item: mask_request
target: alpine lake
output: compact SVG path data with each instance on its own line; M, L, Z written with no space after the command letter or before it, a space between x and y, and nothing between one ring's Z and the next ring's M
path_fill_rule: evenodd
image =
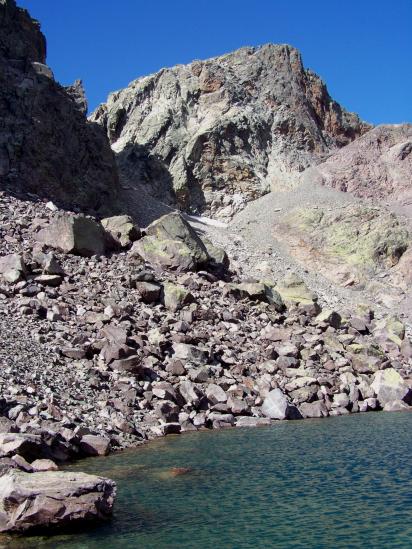
M244 549L248 548L305 549L348 549L352 548L409 549L412 545L412 478L411 473L412 437L412 412L359 414L318 420L280 422L268 427L199 432L167 437L105 458L91 458L71 465L67 468L110 477L118 483L118 493L114 515L110 522L55 536L15 538L2 538L0 548L117 549L180 549L193 548Z

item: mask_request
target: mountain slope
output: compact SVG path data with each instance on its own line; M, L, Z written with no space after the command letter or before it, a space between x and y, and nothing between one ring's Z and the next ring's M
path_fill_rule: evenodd
M407 123L402 125L382 125L372 129L350 144L331 155L326 161L306 171L303 175L303 179L312 180L336 189L352 193L361 198L369 198L377 200L386 200L390 202L401 201L409 201L412 197L412 125Z
M89 119L104 126L115 153L123 183L172 205L195 212L205 212L230 216L247 202L273 189L293 185L299 173L338 147L345 145L370 128L355 115L347 112L330 97L324 83L312 72L304 68L299 52L290 46L269 44L259 48L246 47L229 54L204 61L197 61L185 66L180 65L134 81L126 88L109 96L107 103L100 106Z

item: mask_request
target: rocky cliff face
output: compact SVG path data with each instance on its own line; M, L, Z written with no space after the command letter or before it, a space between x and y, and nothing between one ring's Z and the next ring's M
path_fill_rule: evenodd
M197 61L185 66L180 65L134 81L126 88L109 96L107 103L100 106L90 118L105 128L115 152L123 181L164 201L194 211L206 211L213 214L230 215L246 202L274 189L294 184L299 173L331 151L348 143L370 128L355 115L347 112L330 97L324 83L312 72L304 68L299 52L290 46L270 44L259 48L247 47L226 55L205 61Z
M412 171L412 125L407 123L402 125L381 125L371 130L347 146L336 152L324 162L317 166L309 169L303 175L303 179L310 180L323 184L344 192L350 192L361 198L380 199L386 199L390 201L403 201L412 199L411 175Z
M14 192L29 192L68 205L95 209L114 198L118 183L114 159L106 137L98 125L88 122L85 115L86 105L80 82L66 89L54 80L52 72L46 65L46 43L38 23L31 19L27 11L17 7L14 0L0 0L0 188Z

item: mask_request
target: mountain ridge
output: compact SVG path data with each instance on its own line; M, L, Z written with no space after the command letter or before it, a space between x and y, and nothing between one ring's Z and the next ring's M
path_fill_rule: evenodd
M304 69L300 53L290 46L269 44L259 47L246 47L203 61L194 61L187 65L178 65L132 81L129 86L110 95L107 101L88 117L103 126L116 154L121 179L127 184L131 183L157 197L167 198L168 204L192 211L234 213L241 205L275 187L289 184L296 175L332 149L344 145L371 127L360 121L359 117L342 109L330 96L325 85L312 71Z

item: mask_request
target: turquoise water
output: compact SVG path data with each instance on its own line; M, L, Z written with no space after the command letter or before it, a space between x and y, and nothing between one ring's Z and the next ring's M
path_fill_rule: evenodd
M234 549L255 548L334 548L412 548L412 512L411 441L412 413L401 413L376 413L298 422L280 422L271 427L195 433L163 439L138 449L109 457L89 459L70 468L109 476L118 482L118 498L114 518L110 523L83 533L51 538L33 538L24 543L21 539L6 547L74 548L78 549L147 548L165 549L204 548ZM174 467L192 468L185 474L173 476L169 470Z

